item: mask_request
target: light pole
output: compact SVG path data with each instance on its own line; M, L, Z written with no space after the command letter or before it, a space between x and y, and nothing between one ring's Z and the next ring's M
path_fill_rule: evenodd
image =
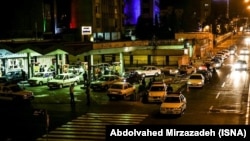
M229 18L229 0L227 0L227 6L226 11L227 9L226 14L226 18L230 19Z

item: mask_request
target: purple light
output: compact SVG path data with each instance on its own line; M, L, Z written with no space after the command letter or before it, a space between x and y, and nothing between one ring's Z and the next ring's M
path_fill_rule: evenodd
M125 19L125 23L123 24L128 25L136 25L139 15L140 17L141 11L141 1L139 0L126 0L125 3L124 9Z

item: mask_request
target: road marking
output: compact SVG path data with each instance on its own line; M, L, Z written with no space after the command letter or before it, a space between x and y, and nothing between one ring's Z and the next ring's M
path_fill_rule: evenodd
M67 141L90 141L105 140L106 125L133 125L138 124L144 120L148 115L149 114L123 114L101 113L88 113L86 114L81 116L76 119L73 120L68 122L64 125L55 129L55 130L51 131L47 134L42 136L42 137L37 139L37 141L62 141L60 140Z

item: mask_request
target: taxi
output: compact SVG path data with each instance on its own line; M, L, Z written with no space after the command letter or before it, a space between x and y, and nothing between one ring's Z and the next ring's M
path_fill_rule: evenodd
M186 98L182 93L178 92L171 92L173 93L168 93L168 94L162 103L161 102L160 109L160 114L167 115L182 115L186 109L187 107L187 102Z

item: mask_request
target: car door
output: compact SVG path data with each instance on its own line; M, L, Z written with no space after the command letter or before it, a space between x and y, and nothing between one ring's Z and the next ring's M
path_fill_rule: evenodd
M69 75L65 75L63 81L64 84L62 85L66 86L70 86L71 84L70 80Z
M153 67L149 67L147 68L148 74L149 75L151 76L154 75L154 68Z
M128 89L127 90L129 95L133 94L134 93L134 89L133 85L129 84L128 85Z

